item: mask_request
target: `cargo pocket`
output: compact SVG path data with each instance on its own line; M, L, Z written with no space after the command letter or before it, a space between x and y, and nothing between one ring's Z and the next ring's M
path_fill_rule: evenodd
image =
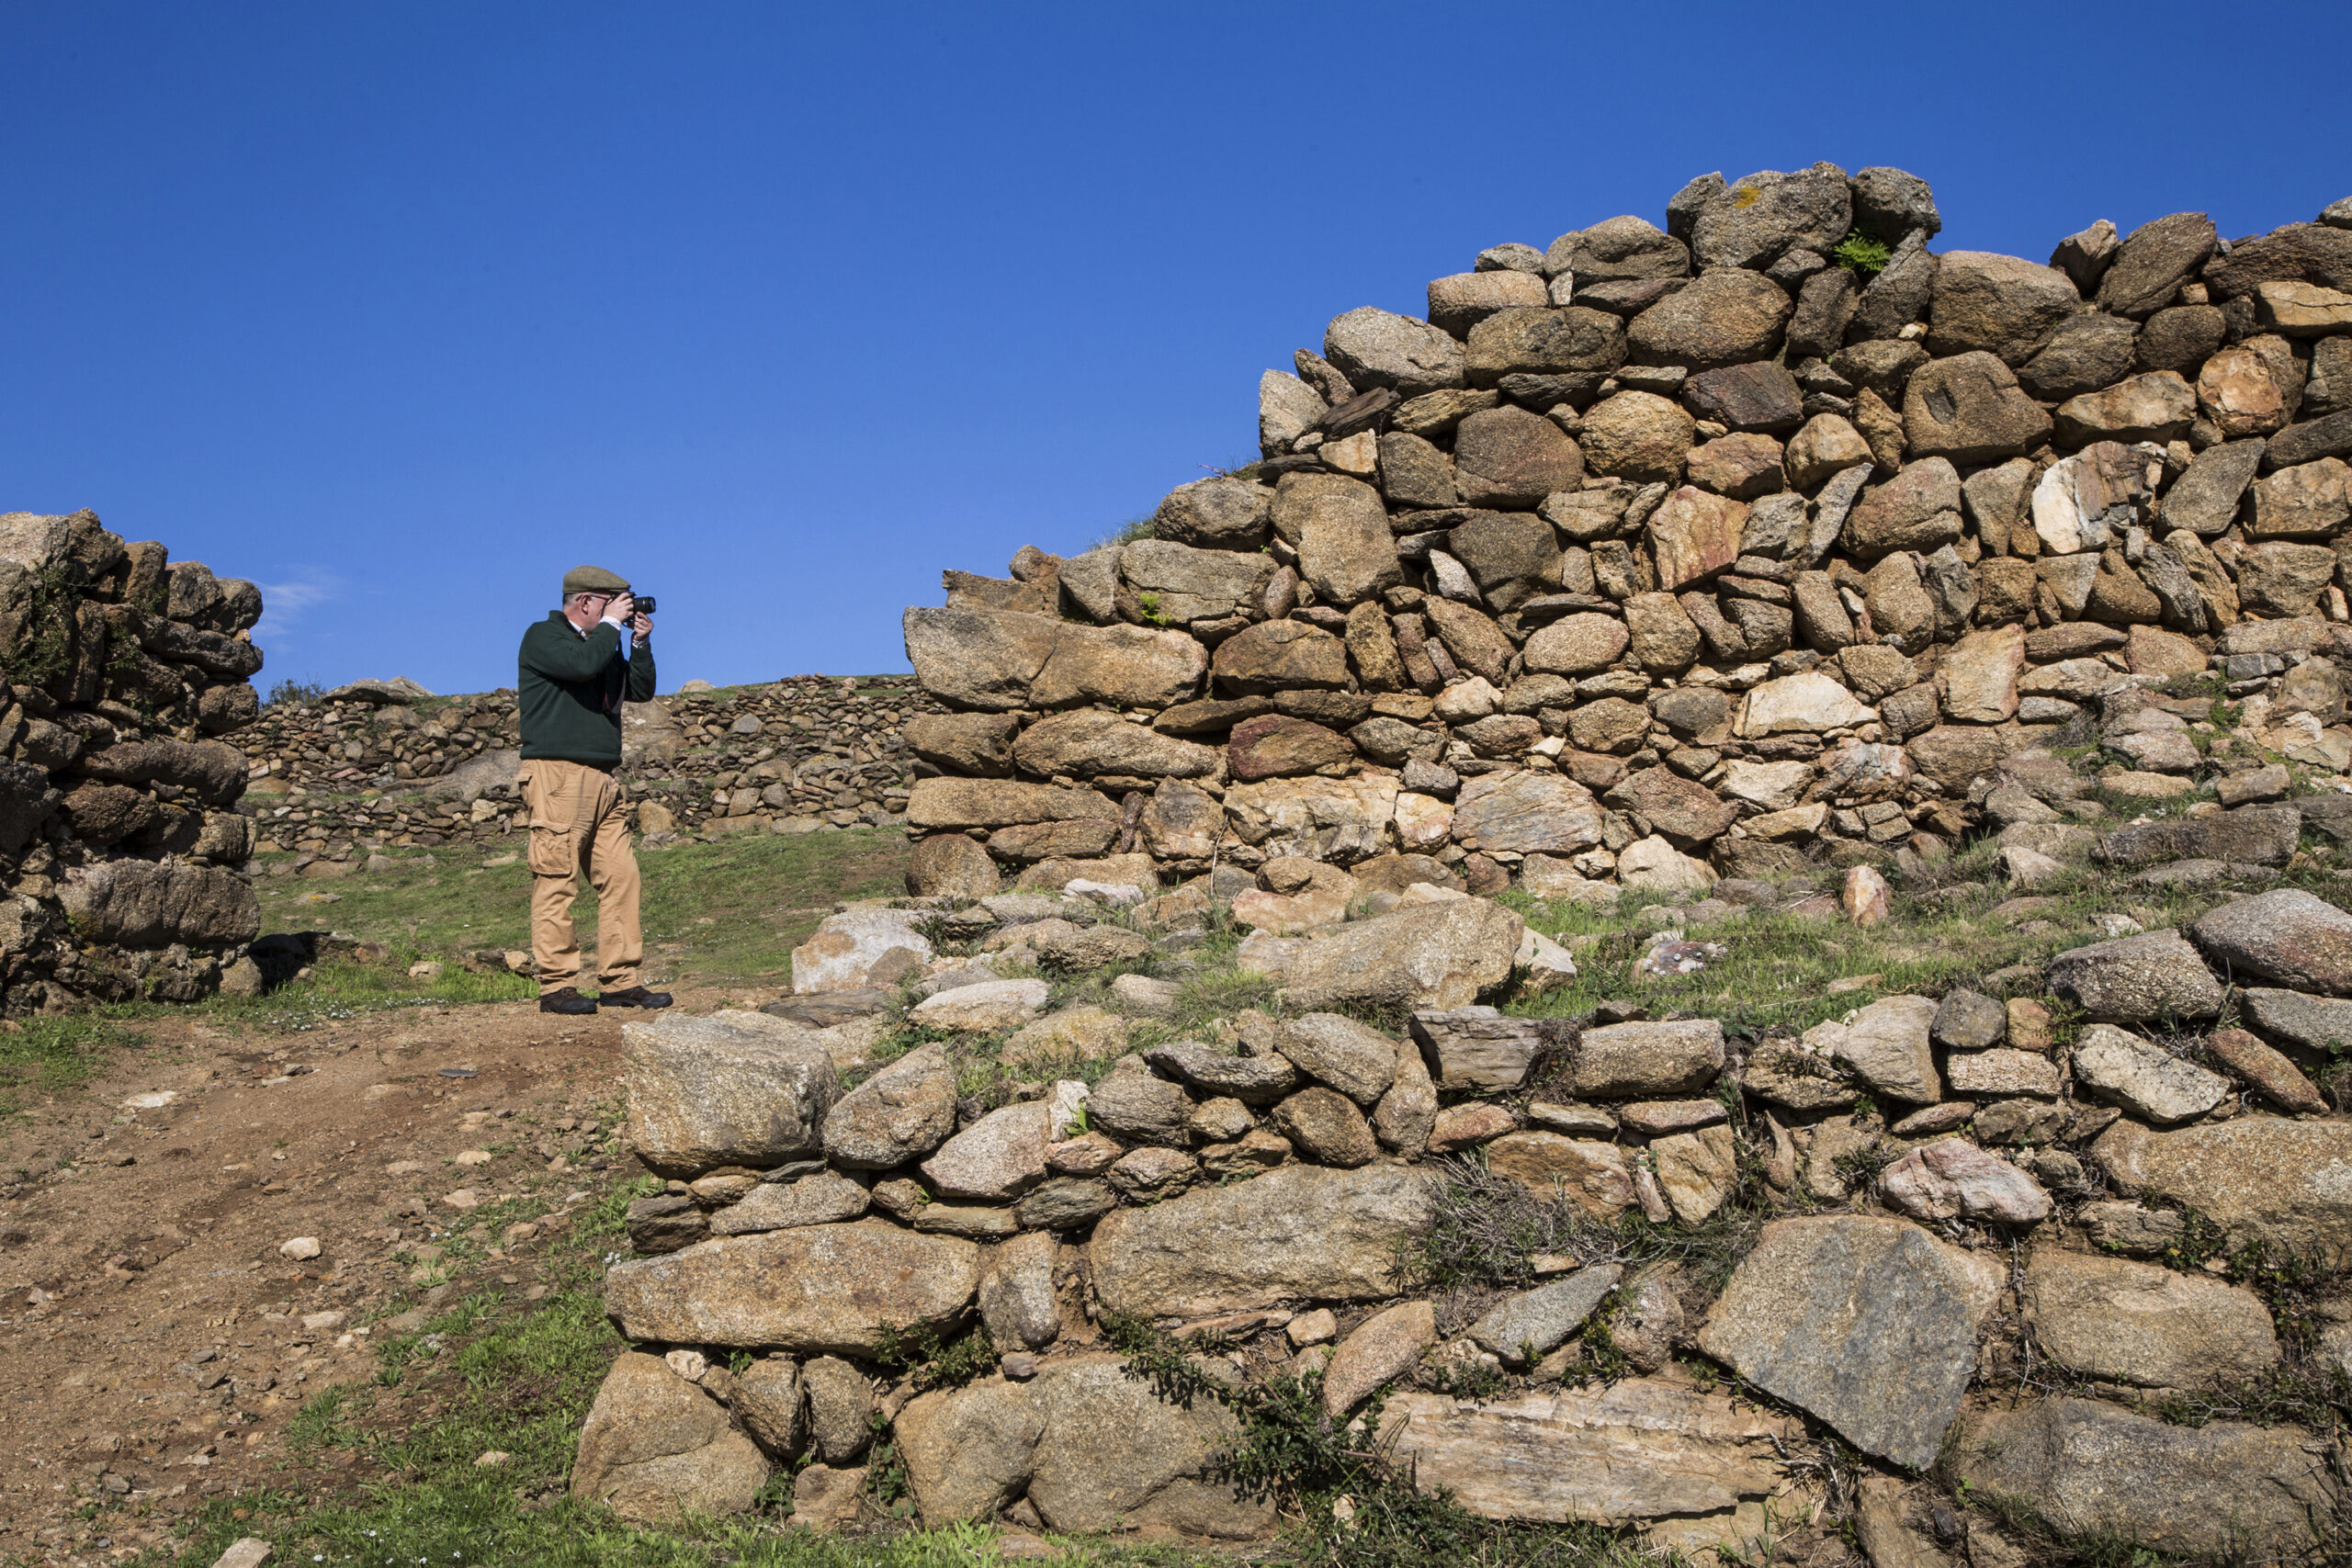
M526 862L534 875L569 875L577 870L577 858L573 839L573 803L558 778L548 778L546 772L526 767L518 773L517 784L526 807L528 827Z
M535 875L558 876L573 874L577 869L577 858L571 831L534 826L529 830L526 857L529 869Z

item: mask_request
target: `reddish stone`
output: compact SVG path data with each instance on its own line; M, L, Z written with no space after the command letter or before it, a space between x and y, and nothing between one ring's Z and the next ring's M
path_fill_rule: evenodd
M1268 715L1238 724L1231 732L1227 747L1232 778L1246 783L1277 777L1312 773L1325 766L1351 762L1356 753L1348 739L1323 726L1282 715Z

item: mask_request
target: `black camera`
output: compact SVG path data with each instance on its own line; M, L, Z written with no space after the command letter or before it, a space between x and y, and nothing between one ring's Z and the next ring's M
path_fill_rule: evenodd
M649 594L637 593L633 595L634 609L636 613L640 613L650 615L656 613L654 597Z

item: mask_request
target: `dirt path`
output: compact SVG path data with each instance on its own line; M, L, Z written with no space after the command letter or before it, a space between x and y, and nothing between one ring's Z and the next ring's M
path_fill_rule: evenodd
M639 1173L616 1145L621 1016L557 1019L524 1002L382 1011L282 1033L234 1032L198 1014L134 1025L141 1037L82 1089L33 1103L30 1115L0 1127L0 1562L105 1562L129 1556L210 1495L268 1485L284 1462L286 1425L317 1392L372 1376L381 1336L416 1327L435 1304L481 1289L536 1298L534 1248L579 1206ZM150 1506L78 1517L104 1496ZM552 1213L535 1228L509 1217Z

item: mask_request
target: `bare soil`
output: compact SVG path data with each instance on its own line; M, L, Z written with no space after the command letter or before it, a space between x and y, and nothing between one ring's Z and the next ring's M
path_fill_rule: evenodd
M163 1541L175 1517L201 1507L207 1497L267 1488L286 1472L288 1423L320 1392L375 1375L374 1346L464 1292L537 1296L534 1254L571 1212L640 1174L616 1145L620 1029L629 1013L569 1020L515 1002L385 1010L275 1032L191 1014L137 1023L140 1043L120 1048L86 1084L37 1101L0 1130L0 1562L110 1562ZM531 1232L506 1229L509 1214L554 1214ZM469 1214L498 1224L454 1237L451 1224ZM289 1256L287 1242L314 1237L317 1257ZM681 1004L716 1005L720 997L680 996Z
M44 1072L20 1052L0 1077L0 1564L115 1562L174 1547L174 1530L209 1504L350 1495L375 1479L349 1427L385 1435L464 1401L452 1370L407 1380L398 1400L357 1396L383 1364L378 1348L468 1303L527 1310L560 1271L539 1255L576 1213L644 1174L618 1145L622 1011L579 1020L538 1013L534 1000L480 1001L515 982L468 975L458 961L475 947L525 942L523 869L423 860L338 884L333 924L387 951L369 964L345 963L261 1002L223 1002L101 1026L96 1071ZM907 849L901 834L858 831L686 843L644 857L650 978L689 1011L762 1005L788 988L788 952L841 897L897 891ZM592 953L595 899L584 892L577 913ZM416 958L443 960L444 975L406 976ZM318 1395L348 1386L356 1396L327 1413ZM270 930L326 913L281 908ZM314 1238L316 1257L288 1257L284 1243ZM266 908L300 889L265 881Z

